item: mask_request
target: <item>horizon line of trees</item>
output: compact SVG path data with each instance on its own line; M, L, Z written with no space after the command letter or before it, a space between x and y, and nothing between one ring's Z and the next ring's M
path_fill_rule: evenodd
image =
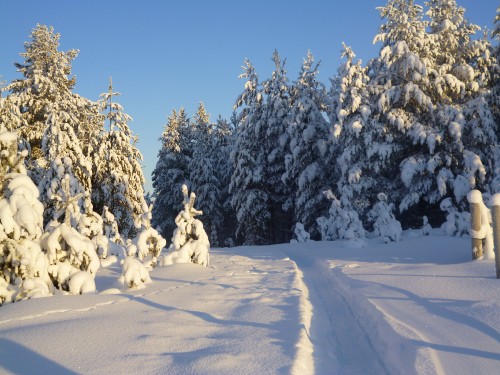
M245 79L244 89L237 99L230 122L220 117L212 124L202 103L191 120L181 108L170 115L161 138L162 145L153 175L154 200L153 222L164 234L171 231L179 187L186 182L194 191L204 191L203 221L207 223L210 240L216 245L247 244L254 245L287 242L294 236L295 224L300 223L316 239L342 239L359 237L377 228L374 210L378 212L381 204L407 228L441 224L451 212L460 213L467 209L466 194L474 188L488 194L500 193L500 65L499 48L484 31L467 20L464 9L454 0L429 0L422 7L411 0L390 0L379 9L383 23L373 41L381 44L379 55L363 65L349 46L343 44L341 54L344 61L333 78L329 89L317 79L318 65L309 51L295 81L289 81L283 60L276 50L272 57L275 67L270 78L261 81L250 61L246 59L241 77ZM494 26L490 37L498 42L500 36L500 7L492 18Z

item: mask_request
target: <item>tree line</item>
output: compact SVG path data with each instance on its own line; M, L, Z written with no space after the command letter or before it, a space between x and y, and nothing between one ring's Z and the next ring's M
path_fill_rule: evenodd
M411 0L389 0L385 6L378 8L383 22L373 41L380 44L379 54L364 64L356 58L353 49L343 43L341 53L343 62L331 80L329 88L317 79L318 65L309 51L294 82L288 79L284 61L275 50L272 59L276 66L269 79L260 80L251 62L246 60L241 78L245 79L244 89L237 99L231 121L220 118L214 124L210 122L202 104L191 120L182 109L172 112L161 136L162 145L153 177L154 196L153 221L165 234L171 230L180 185L187 183L194 191L204 191L203 208L210 238L215 244L263 244L285 242L295 236L294 229L299 222L315 239L347 238L376 229L373 211L382 201L404 228L441 225L450 211L461 212L467 209L466 194L472 189L478 189L488 195L500 191L500 174L499 47L500 30L499 10L492 15L493 31L489 34L467 20L465 10L453 0L429 0L422 6Z

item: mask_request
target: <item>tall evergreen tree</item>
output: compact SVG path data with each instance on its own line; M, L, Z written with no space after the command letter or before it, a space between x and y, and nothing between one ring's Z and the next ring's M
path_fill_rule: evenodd
M377 155L369 152L376 142L380 126L371 115L372 111L367 68L362 66L361 61L354 62L355 55L351 48L344 44L341 56L347 60L339 67L337 76L332 80L332 86L328 111L333 130L335 145L334 155L338 157L333 163L335 167L333 171L340 197L340 201L336 207L350 210L353 208L362 215L370 207L367 198L367 193L376 182L375 171L371 170L372 160Z
M179 204L183 199L181 186L187 182L188 176L188 158L183 154L181 146L188 142L182 142L181 137L181 132L190 128L186 125L187 121L185 112L182 108L179 113L174 109L169 117L160 140L162 145L158 155L158 160L155 168L152 174L152 180L154 191L153 219L152 224L159 229L165 238L170 238L176 226L174 220L180 207Z
M435 130L432 122L433 104L431 93L429 70L430 39L426 30L428 23L424 19L423 7L414 4L414 0L390 0L386 6L379 8L381 15L387 22L381 26L381 33L375 37L375 41L383 42L378 58L371 61L369 68L371 81L370 86L372 101L376 103L372 110L370 122L374 139L367 153L370 178L373 182L367 192L367 209L377 203L377 194L390 192L391 199L403 210L419 202L422 195L427 193L429 181L425 181L426 175L422 174L421 179L415 179L412 184L407 183L415 173L425 168L426 155L434 152L435 145L439 142L440 136Z
M331 135L329 125L323 114L326 110L326 94L324 86L317 80L318 64L314 64L313 55L309 52L302 66L298 80L294 83L291 96L292 106L290 116L288 131L290 137L289 148L286 158L286 168L284 176L285 182L290 185L295 192L294 203L294 220L303 224L309 231L312 237L320 238L316 220L328 208L325 201L323 192L329 189L330 175L327 163L329 156L331 141Z
M488 95L488 101L493 114L495 123L499 126L500 122L500 5L497 10L492 33L492 37L496 42L496 46L494 46L493 55L495 59L495 64L491 67L492 87L489 97ZM491 193L500 193L500 144L497 144L494 153L494 159L492 164L493 176L491 183Z
M124 113L121 105L113 101L113 97L120 94L113 92L112 84L110 79L109 92L101 94L101 109L109 123L109 130L102 132L99 139L100 147L96 155L96 172L93 196L96 210L104 210L104 206L108 207L117 220L120 232L127 238L135 236L136 230L141 227L143 215L143 208L148 206L144 204L144 177L141 166L142 156L136 145L138 139L127 126L132 117Z
M234 244L236 221L235 212L231 205L231 196L229 190L233 168L230 155L234 145L235 130L234 123L230 123L219 115L215 125L212 141L212 153L215 165L215 173L219 188L219 203L222 209L222 224L218 230L219 245L224 245L231 246Z
M48 116L52 110L57 109L72 115L76 114L65 107L72 105L71 92L76 82L75 76L71 77L71 64L78 54L78 50L72 50L65 52L58 50L60 34L54 32L53 28L42 25L37 25L30 34L31 41L25 43L25 52L20 55L25 59L23 63L14 63L19 72L23 75L23 79L17 79L5 88L17 97L17 103L22 113L22 126L19 134L30 142L32 152L30 159L35 160L43 158L41 150L42 137L47 126ZM58 105L55 109L56 102Z
M401 162L402 178L409 192L403 199L399 209L404 209L422 201L432 205L445 197L452 197L456 205L462 209L466 207L465 195L473 188L484 189L491 178L491 174L486 163L494 145L498 143L497 135L498 129L492 118L491 112L485 100L485 96L491 83L489 73L491 63L489 42L482 39L474 39L479 27L468 22L465 17L465 9L458 7L455 0L432 0L427 3L429 19L429 32L418 38L414 52L420 55L420 61L424 63L425 70L419 83L413 79L430 101L428 115L418 113L413 116L416 120L408 133L418 151ZM426 143L428 147L417 147Z
M189 165L190 179L192 186L192 190L196 192L198 200L198 209L203 212L202 218L206 232L209 236L210 242L213 246L218 246L221 244L218 232L223 224L223 211L221 199L221 189L220 182L217 175L217 169L215 153L219 151L213 147L217 147L215 130L214 126L210 122L209 116L205 109L204 104L200 103L193 122L195 130L195 142L193 150L192 159Z
M232 196L231 203L236 213L237 223L236 236L238 241L251 245L257 245L269 243L270 223L271 215L269 209L270 198L266 189L264 177L265 169L265 161L268 156L264 154L263 141L264 137L263 130L263 98L262 89L259 83L257 75L253 66L249 60L245 60L244 73L239 77L247 79L243 93L238 97L235 107L241 109L238 119L239 124L235 146L231 156L234 171L231 178L230 189Z
M270 198L271 227L270 240L274 243L288 242L291 238L292 220L291 208L285 204L291 197L292 193L289 185L285 184L281 178L285 172L285 166L286 146L290 140L287 131L289 114L291 105L290 98L290 89L285 68L285 62L275 49L272 60L276 66L271 78L262 83L266 96L263 111L265 137L263 139L266 156L267 154L265 173L266 188ZM286 206L289 212L285 211Z
M24 77L14 81L5 88L10 92L11 102L16 104L19 108L21 113L21 121L19 128L20 135L28 141L31 151L27 159L29 169L34 180L38 184L42 179L46 169L55 157L48 149L43 149L44 137L55 137L54 133L59 133L54 127L59 127L71 140L71 144L65 143L66 148L63 153L56 156L68 156L73 160L75 173L81 184L90 192L90 176L88 142L84 145L86 153L80 153L83 142L93 137L87 134L99 124L95 103L72 93L76 81L75 76L71 77L71 65L78 53L77 49L64 52L58 50L60 35L54 32L53 28L41 25L37 25L30 35L31 41L25 43L25 52L20 55L25 58L25 62L15 64ZM60 151L62 146L58 146Z

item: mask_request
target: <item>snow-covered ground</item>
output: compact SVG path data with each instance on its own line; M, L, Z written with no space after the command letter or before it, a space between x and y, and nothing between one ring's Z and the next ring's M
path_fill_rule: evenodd
M500 367L500 280L496 280L493 261L471 261L470 239L447 237L435 230L430 237L422 237L416 232L405 232L401 243L382 244L379 239L367 240L364 247L356 247L344 242L310 242L303 244L212 249L211 266L207 268L192 264L180 264L156 269L151 272L152 283L139 290L117 291L115 282L121 271L118 265L100 269L96 281L100 293L77 296L56 296L0 306L0 373L28 374L43 373L57 374L74 373L97 374L139 373L144 374L405 374L495 374Z

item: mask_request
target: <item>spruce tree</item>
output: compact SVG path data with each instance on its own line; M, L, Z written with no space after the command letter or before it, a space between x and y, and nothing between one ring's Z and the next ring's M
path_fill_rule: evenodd
M215 165L215 173L219 188L219 204L222 210L222 224L218 229L218 234L219 246L225 245L230 246L234 245L236 221L235 213L231 205L231 196L229 190L233 168L230 155L234 145L235 130L234 123L230 123L219 115L215 125L212 141L212 155Z
M426 166L422 162L426 153L433 152L437 137L431 120L433 107L429 84L428 69L430 39L426 31L427 23L424 19L423 7L414 4L413 0L392 0L384 7L378 8L386 23L381 26L381 32L374 40L383 43L378 57L370 62L369 67L370 82L369 86L370 102L376 103L371 109L368 128L373 137L371 144L366 152L368 171L365 175L371 182L365 198L366 205L361 216L366 224L366 210L375 204L379 193L391 193L391 199L403 211L418 203L427 186L426 181L416 180L412 185L408 185L408 176ZM404 159L407 163L401 164Z
M272 60L276 66L271 78L262 83L266 96L263 112L265 137L263 138L265 150L264 151L267 156L265 160L266 188L270 198L271 227L270 240L274 243L288 242L291 237L291 230L293 225L291 208L285 204L292 196L290 186L285 184L281 178L285 172L285 166L286 146L290 140L287 131L289 114L291 105L290 98L290 89L285 68L285 62L275 49ZM288 208L288 213L284 208Z
M96 155L96 166L93 199L96 210L104 210L104 206L108 207L118 223L119 231L125 238L134 237L137 230L142 226L143 208L148 206L144 204L144 177L141 165L142 155L136 146L138 137L133 134L128 125L131 117L124 112L121 105L113 101L113 97L120 94L113 92L112 83L110 79L109 92L101 94L100 104L102 112L108 121L109 129L102 132L99 138L100 147Z
M182 109L178 112L174 109L169 117L160 140L162 144L161 148L158 154L158 160L155 168L152 174L152 180L154 191L154 202L152 214L152 223L154 227L159 228L162 235L166 238L170 238L172 233L176 227L174 220L177 213L180 208L179 203L182 199L181 189L182 185L186 183L188 178L188 158L183 152L181 145L187 144L187 142L181 142L181 131L189 129L188 122L185 115L185 111Z
M378 134L380 127L374 118L370 116L373 111L369 87L368 69L362 66L361 60L354 61L355 55L352 49L344 43L341 55L345 60L338 69L338 74L332 81L328 111L334 137L334 154L337 159L330 162L334 165L333 173L336 180L340 198L339 203L335 205L340 209L356 210L363 217L369 206L367 191L371 191L376 182L376 171L371 170L373 160L377 154L369 153L378 138ZM339 204L341 200L345 205Z
M432 205L447 197L452 197L455 205L460 209L466 208L466 195L471 189L478 188L484 190L491 179L491 172L488 167L487 160L492 153L492 146L498 143L497 134L498 128L493 119L485 98L491 83L489 72L492 61L489 56L491 47L486 40L474 38L479 30L478 26L469 23L465 17L465 9L458 7L455 0L432 0L427 3L429 19L429 31L421 37L416 36L414 53L418 53L425 69L414 81L426 96L428 110L413 114L414 122L407 133L416 149L412 151L412 155L401 162L401 177L409 192L402 200L400 207L402 211L415 204L425 202L426 205ZM415 99L422 97L420 93Z
M329 190L330 178L330 169L326 162L330 156L331 138L329 125L323 114L326 110L326 94L324 86L317 80L318 64L314 64L313 55L309 52L302 66L298 80L294 83L291 96L292 105L289 122L288 131L290 139L288 153L285 158L285 172L283 176L285 183L289 184L294 192L293 206L294 210L294 220L303 224L310 233L312 238L319 238L319 233L315 219L328 209L323 192Z
M203 103L200 103L193 122L195 130L195 143L193 149L192 159L189 165L190 179L192 186L192 190L197 192L198 202L199 209L203 212L202 219L211 244L218 247L221 244L218 232L223 224L223 211L221 199L220 182L217 175L216 155L217 149L215 128L210 122L208 113L206 111Z
M492 112L495 123L500 127L500 5L497 10L492 33L492 37L497 42L493 49L493 55L495 62L491 67L491 78L492 86L490 94L487 97L488 102ZM500 193L500 143L497 143L492 156L492 162L490 159L490 166L493 172L493 175L490 184L490 190L492 194Z
M230 185L230 191L232 195L231 202L236 213L237 223L236 236L238 241L250 245L259 245L269 243L270 224L271 214L269 209L270 199L265 183L265 164L267 156L263 151L263 140L265 136L262 132L264 128L263 113L263 93L254 68L249 60L245 60L244 73L239 76L247 79L243 93L238 98L234 108L242 108L238 117L238 125L235 147L231 155L233 166L233 172Z
M33 162L42 158L41 145L44 132L47 126L48 117L52 110L56 109L74 116L73 111L69 111L66 107L71 105L71 92L76 82L75 76L71 77L71 64L78 54L78 50L72 50L65 52L58 50L60 34L54 32L53 28L42 25L37 25L30 34L31 41L25 43L25 52L20 55L25 59L23 63L14 63L19 72L23 75L23 79L17 79L5 88L17 97L16 101L22 113L20 134L23 138L27 139L31 147L31 153L30 158ZM58 104L57 109L54 104Z
M24 77L14 81L4 89L10 92L9 100L17 105L21 114L21 120L19 124L19 133L21 137L27 140L31 151L27 159L28 167L34 180L37 184L42 180L45 170L56 157L67 156L73 160L75 174L86 190L90 193L90 176L91 172L89 156L90 152L89 148L90 142L86 142L95 135L95 129L99 123L95 103L79 96L72 92L76 82L75 76L71 76L71 65L78 53L77 49L64 52L58 50L60 35L54 32L53 28L41 25L37 25L30 35L31 41L25 43L24 62L15 64ZM70 142L64 142L64 146L47 145L56 142L61 136ZM57 154L51 153L58 147ZM82 154L82 144L85 151Z

